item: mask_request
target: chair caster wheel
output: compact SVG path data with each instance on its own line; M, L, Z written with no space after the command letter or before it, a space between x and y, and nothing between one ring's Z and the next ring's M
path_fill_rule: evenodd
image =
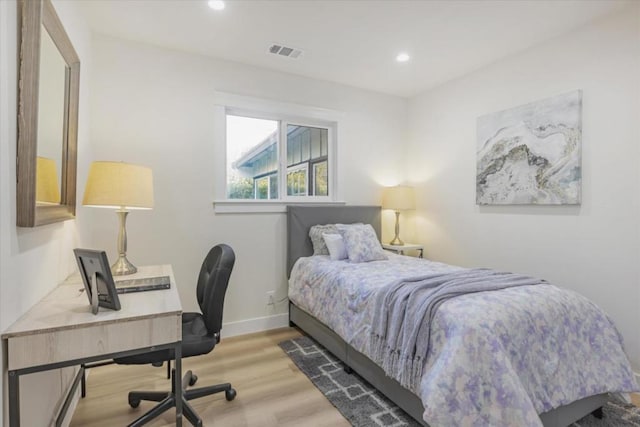
M198 379L197 375L192 374L192 375L189 381L189 386L191 386L195 385Z
M141 401L136 399L129 399L129 406L130 404L131 408L135 408L139 407Z
M232 388L226 391L225 392L225 397L227 401L231 401L235 399L237 393L236 393L235 389Z

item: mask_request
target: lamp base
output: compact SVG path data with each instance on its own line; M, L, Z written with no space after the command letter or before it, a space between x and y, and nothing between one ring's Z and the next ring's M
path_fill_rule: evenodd
M395 215L396 219L395 224L395 236L393 240L389 243L390 245L399 246L403 246L404 242L400 239L399 235L400 231L399 224L399 220L400 212L396 210Z
M398 246L402 246L405 244L397 235L393 240L388 243L391 245Z
M126 255L120 255L118 259L111 267L112 275L116 276L133 274L137 272L137 268L133 264L127 260Z

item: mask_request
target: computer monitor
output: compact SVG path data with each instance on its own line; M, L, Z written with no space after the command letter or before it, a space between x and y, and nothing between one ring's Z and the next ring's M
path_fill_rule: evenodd
M80 274L84 284L84 288L92 308L92 312L96 315L99 306L115 310L120 310L121 306L116 289L105 251L75 248L74 251Z

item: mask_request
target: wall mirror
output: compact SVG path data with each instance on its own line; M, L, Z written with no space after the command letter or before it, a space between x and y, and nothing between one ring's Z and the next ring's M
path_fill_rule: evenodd
M31 227L75 218L76 187L77 137L80 60L50 0L21 0L21 34L17 164L17 226Z

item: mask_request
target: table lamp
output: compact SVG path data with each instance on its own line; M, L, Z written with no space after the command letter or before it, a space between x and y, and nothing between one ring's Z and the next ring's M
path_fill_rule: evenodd
M120 226L118 238L118 259L111 267L112 275L124 275L136 273L137 269L126 257L127 244L126 227L126 217L131 209L152 209L154 203L153 194L152 169L143 166L119 162L98 161L91 163L83 200L83 206L115 208L120 220Z
M405 210L411 210L415 209L415 203L414 190L412 187L404 186L396 186L394 187L385 187L383 194L383 200L382 205L383 209L391 209L395 211L396 218L395 227L395 238L389 243L393 245L401 246L405 243L399 238L399 221L400 211Z
M38 156L36 164L36 202L40 204L60 204L61 197L58 182L57 170L55 161L52 159Z

